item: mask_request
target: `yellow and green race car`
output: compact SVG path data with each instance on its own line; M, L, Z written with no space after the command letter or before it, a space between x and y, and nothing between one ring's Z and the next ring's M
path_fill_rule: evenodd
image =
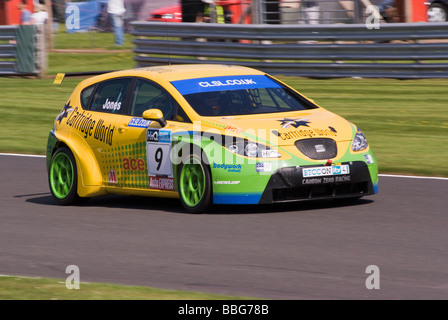
M362 131L353 124L318 105L278 79L258 70L239 66L195 64L150 67L113 72L92 77L79 83L56 118L48 139L47 152L47 167L50 190L55 200L61 204L70 204L96 196L118 194L178 198L187 212L194 213L206 212L214 204L259 204L316 199L357 198L378 193L378 165Z

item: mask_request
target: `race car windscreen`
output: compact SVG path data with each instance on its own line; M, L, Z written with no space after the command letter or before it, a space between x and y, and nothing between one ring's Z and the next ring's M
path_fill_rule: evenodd
M212 77L193 79L174 81L172 83L197 113L202 116L229 116L259 114L283 112L303 110L316 108L316 106L293 91L270 78L264 75L245 75L243 76L228 76Z

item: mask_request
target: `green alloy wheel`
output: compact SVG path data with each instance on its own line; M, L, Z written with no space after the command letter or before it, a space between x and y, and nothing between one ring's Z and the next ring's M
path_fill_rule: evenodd
M179 173L179 189L180 199L184 207L188 212L195 213L201 213L207 210L211 204L211 185L210 170L201 160L197 155L191 155L181 165Z
M54 154L51 161L49 173L49 183L51 192L56 201L61 204L70 204L76 202L79 198L77 194L77 172L75 159L71 151L66 148L59 148Z

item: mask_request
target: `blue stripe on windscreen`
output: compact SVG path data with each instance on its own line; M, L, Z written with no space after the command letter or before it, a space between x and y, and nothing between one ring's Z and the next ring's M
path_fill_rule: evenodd
M241 75L239 76L229 76L209 77L193 79L181 80L171 82L180 93L184 95L195 93L217 91L249 89L264 88L280 88L280 85L263 75Z

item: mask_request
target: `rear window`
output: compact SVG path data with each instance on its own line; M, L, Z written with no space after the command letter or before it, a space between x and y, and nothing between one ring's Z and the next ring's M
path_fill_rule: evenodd
M81 102L83 109L88 109L88 104L93 92L95 88L95 84L91 86L86 88L81 92Z
M110 80L99 83L92 99L90 107L90 110L108 113L114 113L123 114L125 105L124 107L125 102L130 90L131 80L130 78L120 78L118 79Z

